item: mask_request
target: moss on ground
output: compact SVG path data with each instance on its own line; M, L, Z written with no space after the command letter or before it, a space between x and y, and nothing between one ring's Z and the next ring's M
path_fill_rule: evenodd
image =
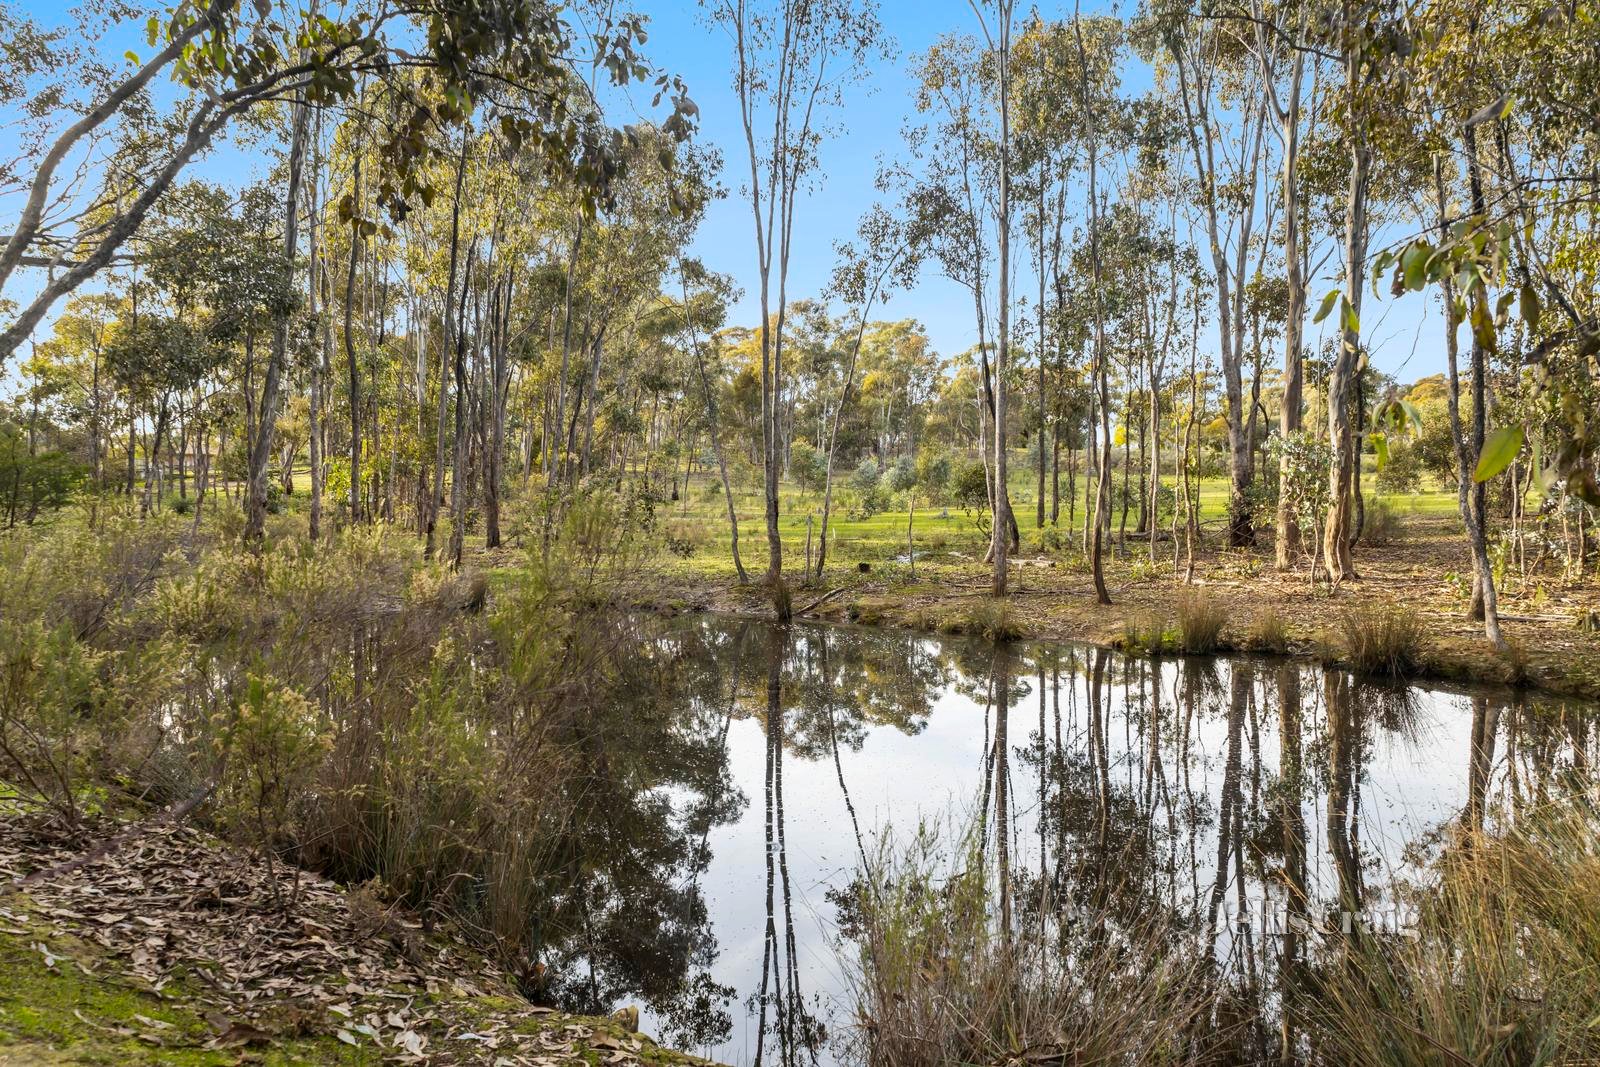
M330 1016L323 1007L287 1003L259 1014L251 1025L233 1019L215 991L190 972L178 972L157 991L119 972L118 962L90 939L61 933L25 894L0 897L0 1065L47 1064L126 1065L154 1064L199 1067L247 1062L272 1067L303 1064L360 1065L390 1062L403 1050L374 1043L354 1021L370 1009L385 1010L381 1004L357 1003L351 1020ZM709 1067L708 1061L662 1047L611 1018L538 1010L511 996L489 993L429 993L407 986L389 991L430 1023L417 1029L430 1039L425 1051L430 1063L476 1063L487 1053L446 1040L446 1033L485 1032L550 1037L549 1062L574 1065L622 1062L661 1067ZM356 1041L351 1045L337 1036L340 1028Z
M364 1040L352 1047L334 1036L293 1033L294 1021L286 1017L283 1031L257 1041L208 1046L218 1039L221 1020L213 1025L201 985L187 981L172 982L159 992L139 988L113 971L90 943L55 936L47 946L50 959L36 946L43 944L41 928L0 928L0 1064L173 1065L177 1067L209 1067L247 1062L273 1067L295 1064L365 1065L390 1061L395 1052ZM457 1025L474 1030L505 1019L515 1033L557 1033L577 1022L590 1036L579 1040L564 1062L598 1064L609 1061L616 1049L636 1037L615 1020L554 1013L529 1017L525 1005L503 996L450 997L430 995L417 997L416 1004ZM631 1056L654 1067L690 1067L707 1061L655 1045L647 1037Z
M219 1035L195 999L198 991L186 983L171 983L160 994L137 988L111 971L89 946L56 938L48 946L50 960L36 947L35 930L22 934L0 931L0 1064L157 1064L200 1067L239 1063L242 1046L206 1048ZM350 1047L334 1037L278 1036L268 1043L250 1045L253 1062L266 1065L378 1063L384 1052L374 1047Z

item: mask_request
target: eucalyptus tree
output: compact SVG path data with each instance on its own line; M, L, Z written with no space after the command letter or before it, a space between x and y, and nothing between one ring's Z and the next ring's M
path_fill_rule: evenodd
M824 450L824 482L820 537L814 573L819 580L824 572L831 510L834 466L840 422L850 401L863 341L874 306L888 298L896 287L910 286L917 276L924 238L917 230L917 217L905 212L893 213L881 205L873 205L859 223L857 241L836 243L837 260L830 289L845 302L854 319L853 332L848 341L844 378L829 415Z
M643 23L634 16L605 21L590 38L586 56L560 10L539 0L472 0L424 8L356 3L332 17L317 10L229 0L181 0L147 22L146 42L155 54L121 72L95 67L90 78L75 76L51 44L33 45L27 89L35 91L23 156L10 164L27 190L17 221L0 250L0 292L4 292L18 266L47 266L51 276L0 335L0 360L12 353L54 303L106 267L183 170L236 122L283 99L301 99L310 106L334 106L353 99L360 75L419 68L449 101L439 106L413 98L382 148L387 168L377 196L383 208L400 213L423 191L416 166L429 150L428 130L465 119L489 81L521 91L525 106L500 112L508 130L543 153L552 166L586 181L599 195L614 168L614 135L588 126L567 91L568 63L588 58L621 83L651 76L636 50ZM172 119L172 135L133 168L104 168L104 133L149 111L149 87L158 76L169 76L181 92L164 117ZM670 93L674 110L668 121L674 134L687 134L694 109L680 83L659 77L656 84ZM114 180L81 211L80 176L99 169Z
M1016 528L1008 490L1007 420L1009 385L1008 374L1012 344L1011 315L1012 295L1011 288L1012 166L1014 149L1012 131L1013 83L1012 66L1014 0L994 0L994 26L990 25L979 4L972 4L988 47L994 74L998 116L998 137L995 147L997 166L997 198L995 207L997 258L997 340L994 359L994 475L997 488L990 551L992 559L992 592L998 596L1008 591L1008 558Z
M1244 49L1250 33L1239 23L1165 3L1151 6L1138 30L1147 47L1157 43L1168 58L1187 142L1216 294L1219 354L1224 387L1229 463L1228 542L1235 547L1254 543L1250 490L1254 475L1251 428L1255 412L1245 404L1243 392L1245 287L1253 236L1262 208L1262 181L1267 103L1259 68Z
M1100 455L1090 548L1092 576L1099 604L1111 604L1103 569L1104 541L1109 527L1111 500L1110 354L1105 329L1108 312L1104 268L1100 171L1102 151L1119 149L1125 132L1124 114L1116 93L1118 71L1124 46L1124 28L1119 19L1102 17L1092 20L1086 33L1083 18L1075 11L1072 27L1078 55L1076 103L1084 115L1085 156L1087 164L1088 248L1093 334L1093 368L1100 425Z
M748 577L740 555L738 521L728 469L718 400L722 376L719 369L709 365L715 349L710 340L725 323L728 304L735 298L737 291L731 278L708 271L700 261L680 256L675 263L679 289L677 329L691 350L714 458L717 465L730 535L730 549L740 584L746 584Z
M1075 72L1078 55L1070 25L1060 21L1048 21L1034 13L1025 24L1015 46L1017 134L1018 151L1031 166L1030 193L1036 202L1031 229L1037 256L1037 386L1038 436L1036 525L1043 527L1046 514L1046 431L1050 409L1047 367L1054 347L1058 405L1066 371L1064 332L1056 327L1066 300L1067 279L1062 269L1063 235L1066 224L1069 187L1082 139L1084 117L1075 104L1080 87ZM1056 420L1055 453L1059 454L1060 420Z
M1337 306L1340 341L1328 377L1329 513L1323 530L1324 564L1333 583L1355 577L1351 534L1354 486L1360 450L1352 421L1357 380L1364 364L1360 315L1367 271L1374 158L1386 107L1391 106L1397 62L1411 46L1401 27L1397 5L1386 3L1357 7L1347 2L1325 28L1328 50L1336 57L1343 76L1336 96L1329 101L1348 159L1342 234L1343 279L1341 288L1326 295L1315 318L1320 321Z
M1515 482L1518 455L1534 435L1534 468L1550 457L1537 482L1549 495L1578 500L1580 529L1585 505L1600 507L1594 472L1596 437L1590 417L1600 385L1592 360L1600 345L1592 269L1596 254L1594 223L1600 203L1600 122L1575 97L1600 69L1592 51L1579 44L1591 7L1534 12L1518 6L1495 10L1438 0L1409 13L1405 50L1397 50L1409 92L1407 113L1420 115L1424 126L1412 136L1432 155L1434 203L1419 210L1424 232L1377 257L1375 276L1392 269L1395 293L1437 285L1445 308L1446 398L1458 496L1474 576L1469 615L1482 620L1490 644L1506 647L1497 616L1495 574L1488 555L1487 481L1509 468L1514 472L1511 511L1515 516L1528 484ZM1464 422L1458 335L1461 324L1470 326L1470 429ZM1491 358L1511 360L1500 396L1490 390ZM1503 424L1489 432L1490 413Z
M782 569L778 492L781 470L779 422L783 403L783 348L788 276L798 199L817 171L820 147L829 129L830 113L842 106L844 89L865 76L883 41L873 0L701 0L706 20L729 36L732 46L733 87L737 97L749 173L743 193L750 207L754 230L760 321L762 462L769 561L766 575L781 615L787 610L778 590Z
M991 326L991 265L998 257L990 221L998 217L1000 170L995 66L972 36L945 34L915 61L917 118L907 123L903 138L916 169L900 164L887 177L901 189L910 223L926 238L925 256L932 258L944 275L967 290L972 297L977 341L974 351L979 372L979 450L983 455L987 497L996 528L1002 529L1008 550L1020 546L1020 536L1010 504L1008 485L993 467L997 443L1006 435L998 417L998 387L995 352L1010 339ZM991 538L989 562L993 562L995 540Z
M1279 418L1280 441L1301 431L1303 400L1303 352L1311 241L1307 239L1305 193L1301 170L1305 124L1315 116L1314 85L1319 62L1328 59L1310 40L1313 10L1309 4L1267 4L1252 0L1247 19L1254 35L1248 38L1260 67L1260 82L1279 146L1279 196L1282 212L1282 257L1285 277L1283 386ZM1290 452L1284 451L1279 460L1279 486L1275 524L1275 557L1278 570L1289 570L1296 535L1291 494L1284 491L1292 476Z

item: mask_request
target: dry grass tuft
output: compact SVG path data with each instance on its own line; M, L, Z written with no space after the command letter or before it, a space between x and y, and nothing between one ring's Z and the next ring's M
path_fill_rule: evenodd
M1179 647L1183 652L1191 654L1209 654L1222 648L1221 634L1227 619L1226 607L1213 599L1204 589L1191 587L1181 591L1177 604L1177 623Z
M1359 672L1397 679L1416 673L1421 666L1425 643L1423 624L1415 611L1400 605L1381 603L1357 602L1345 610L1338 623L1344 661Z

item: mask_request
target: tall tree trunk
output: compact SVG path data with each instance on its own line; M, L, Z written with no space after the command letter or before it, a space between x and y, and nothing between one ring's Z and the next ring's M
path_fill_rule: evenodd
M243 538L246 543L259 545L263 537L268 492L267 471L271 443L279 405L278 395L287 357L289 314L286 310L276 315L271 352L260 400L259 416L253 437L248 442L248 487ZM294 104L288 168L288 184L285 200L282 249L286 260L292 263L297 249L300 185L304 145L309 110L301 98Z
M330 326L324 314L322 321L322 352L312 360L309 378L309 458L310 472L309 537L313 542L320 538L323 506L323 473L324 463L322 438L324 377L331 337ZM322 159L322 125L319 111L313 141L312 179L308 186L308 231L310 250L308 270L308 309L313 320L318 318L319 285L325 281L318 276L327 274L319 200Z
M1486 637L1499 652L1507 647L1499 623L1493 571L1488 555L1484 512L1473 491L1482 487L1473 483L1472 476L1482 448L1476 440L1470 452L1461 416L1458 335L1461 322L1453 280L1448 275L1440 281L1446 320L1445 341L1447 361L1447 409L1456 462L1458 509L1467 532L1476 593L1482 612ZM1435 187L1441 232L1449 232L1448 197L1444 180L1442 158L1436 156L1434 162ZM1481 375L1475 352L1473 369L1476 378ZM1480 394L1474 382L1474 400Z
M1359 316L1363 292L1368 230L1367 207L1372 156L1371 147L1361 129L1365 119L1357 113L1355 98L1363 60L1352 46L1345 57L1347 116L1352 128L1345 216L1345 252L1344 307L1340 308L1342 342L1330 372L1328 384L1328 421L1330 452L1330 507L1324 536L1324 565L1332 583L1356 577L1349 540L1354 466L1359 459L1351 419L1353 388L1359 369L1361 346Z
M477 242L475 238L469 244L462 284L462 321L457 324L454 357L455 406L450 495L451 503L451 526L449 557L452 569L459 569L464 555L464 540L466 520L466 503L469 496L466 465L469 442L467 431L467 409L469 402L466 369L465 311L471 289Z
M1090 248L1092 279L1094 288L1094 376L1097 388L1101 436L1100 455L1090 548L1092 576L1098 603L1109 606L1111 600L1105 583L1103 561L1105 533L1109 526L1110 511L1111 449L1108 372L1105 334L1098 192L1098 132L1093 108L1090 104L1086 50L1081 27L1081 1L1075 5L1074 28L1079 56L1079 78L1082 101L1089 125L1088 150L1088 191L1090 218Z
M998 330L995 348L994 372L995 376L994 453L996 496L991 548L992 562L992 592L998 597L1007 591L1012 528L1014 523L1008 489L1007 425L1009 385L1007 377L1010 343L1010 106L1011 0L997 0L998 42L996 57L999 74L1000 129L999 162L1000 169L997 218L999 267L998 272Z
M344 298L344 315L343 326L347 363L350 437L349 450L349 498L350 520L352 524L360 523L362 517L361 474L362 438L361 434L359 369L353 329L355 284L362 241L358 223L352 223L350 233L351 242ZM358 143L354 154L353 187L353 202L359 211L361 199L360 178L362 146Z
M457 159L451 222L449 259L440 328L439 382L435 416L435 443L431 490L425 526L424 558L432 559L435 553L437 519L444 503L444 481L446 426L450 388L449 378L455 326L455 283L458 261L462 191L470 142L470 133L464 130L462 147Z

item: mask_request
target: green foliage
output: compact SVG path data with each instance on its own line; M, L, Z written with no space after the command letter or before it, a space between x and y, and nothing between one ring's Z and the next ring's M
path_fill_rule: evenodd
M858 493L867 494L873 492L878 488L880 481L880 470L874 458L868 457L863 459L852 474L850 484Z
M0 777L12 785L23 804L45 809L74 831L79 824L84 790L92 784L88 774L101 739L95 728L105 703L106 688L101 676L102 656L78 644L68 627L0 617Z
M948 453L925 448L918 452L916 460L915 481L926 491L937 496L945 490L952 478L952 463Z
M889 502L884 479L875 460L869 457L863 459L851 476L851 486L857 494L856 506L853 511L854 516L861 520L887 509Z
M269 859L292 842L297 829L296 810L320 770L321 760L331 744L331 728L309 699L275 679L252 674L244 679L242 696L236 708L224 713L219 729L218 758L223 768L218 787L217 820L235 837L249 842Z
M1302 540L1315 547L1320 541L1319 532L1327 512L1330 498L1328 474L1331 453L1326 443L1310 431L1300 431L1273 440L1272 449L1274 460L1282 464L1283 473L1281 492L1288 500L1290 508L1303 534Z
M950 481L950 493L954 504L970 512L982 511L988 508L987 481L984 462L981 458L962 458L953 465Z
M1135 614L1124 619L1117 646L1123 652L1130 655L1147 655L1168 653L1178 651L1180 646L1180 634L1160 612L1149 611Z
M1485 441L1473 474L1473 480L1480 483L1486 481L1507 468L1516 457L1525 439L1525 429L1519 425L1499 428L1490 433Z
M1390 495L1411 495L1421 490L1423 476L1425 472L1423 451L1413 442L1402 442L1389 445L1387 462L1378 469L1376 479L1378 491Z
M319 541L271 543L259 554L193 535L188 522L157 516L91 530L75 522L0 544L0 773L24 804L75 825L85 803L106 792L162 803L187 797L214 781L215 795L196 817L272 862L281 859L357 883L377 876L409 905L469 920L507 954L517 954L530 936L528 918L552 898L547 863L560 834L589 816L574 810L584 793L564 789L569 758L585 751L571 732L597 708L660 684L654 665L632 654L639 635L623 612L625 583L659 544L654 501L647 493L591 493L568 503L548 550L511 571L491 594L481 578L421 563L411 539L357 526Z
M918 485L918 470L915 461L909 456L902 456L891 466L887 474L888 487L892 492L900 493L910 490Z
M66 505L74 493L86 480L87 470L62 452L53 450L31 453L25 436L21 429L7 422L0 422L0 524L7 526L33 522L43 512L58 510Z
M814 492L822 491L827 480L826 455L805 441L797 441L792 444L789 457L790 475L803 490Z

